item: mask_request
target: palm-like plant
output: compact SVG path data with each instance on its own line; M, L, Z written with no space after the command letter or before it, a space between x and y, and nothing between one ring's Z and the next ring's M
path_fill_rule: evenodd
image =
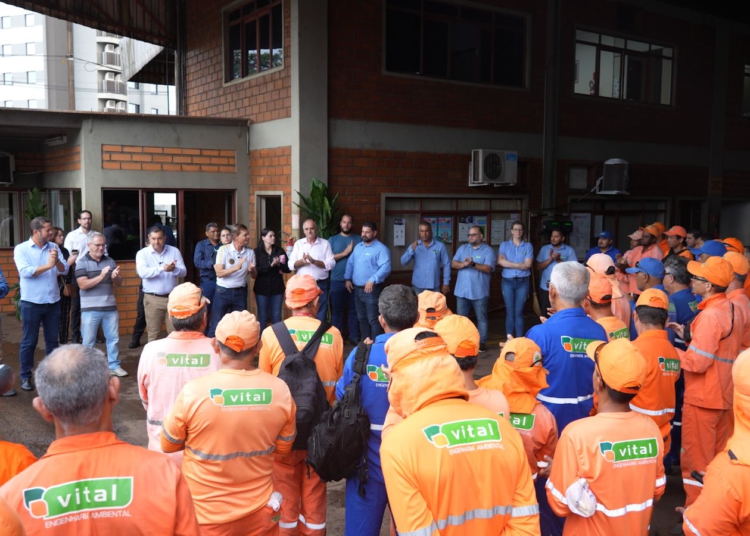
M338 193L332 198L327 186L313 177L309 197L306 197L297 190L301 203L295 203L301 210L306 218L312 218L317 224L319 237L328 238L334 234L338 223L340 219L340 213L338 210Z

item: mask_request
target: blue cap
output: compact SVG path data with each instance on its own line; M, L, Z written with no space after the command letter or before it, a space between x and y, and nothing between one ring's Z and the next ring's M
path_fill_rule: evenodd
M726 246L722 243L716 240L709 240L704 243L703 248L694 248L689 250L695 255L696 259L702 254L707 254L710 256L717 256L722 257L727 251Z
M653 258L643 258L637 263L635 267L626 269L626 272L632 274L636 274L640 272L645 273L651 277L662 278L664 277L664 266L661 261Z
M612 240L613 238L612 234L608 231L603 231L594 236L597 238L603 238Z

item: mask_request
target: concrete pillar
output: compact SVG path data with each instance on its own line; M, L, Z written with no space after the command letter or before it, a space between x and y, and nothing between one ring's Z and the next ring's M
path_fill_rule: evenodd
M560 48L560 16L561 4L560 0L548 0L547 5L546 44L546 57L544 107L543 150L542 203L542 207L556 207L556 176L558 145L559 78Z
M714 68L710 147L708 189L708 232L712 238L718 235L720 224L726 129L726 98L728 87L728 67L730 32L727 22L717 19L715 24L716 38Z
M293 231L300 230L299 209L294 203L300 202L297 190L308 196L312 177L327 184L328 170L328 0L291 0L291 118L292 122L291 173Z

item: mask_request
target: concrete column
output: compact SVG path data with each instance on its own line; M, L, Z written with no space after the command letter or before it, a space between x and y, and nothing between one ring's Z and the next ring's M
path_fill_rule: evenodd
M308 196L312 177L327 184L328 170L328 0L291 0L291 111L292 129L291 183L293 204L299 202L298 190ZM293 218L293 230L299 230L301 223L298 216ZM293 215L299 215L299 208L292 204Z
M715 28L716 34L713 86L710 149L708 188L708 232L713 237L719 232L721 209L722 187L724 166L726 127L726 98L728 87L728 63L730 34L728 23L717 19Z
M546 58L544 104L543 153L542 202L542 207L556 207L556 173L558 146L559 77L560 49L560 16L561 4L560 0L548 0L547 4L548 10L546 29Z

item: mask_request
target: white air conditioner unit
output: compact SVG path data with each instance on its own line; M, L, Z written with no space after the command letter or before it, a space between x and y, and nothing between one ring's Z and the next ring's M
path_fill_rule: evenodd
M514 151L488 150L477 149L472 151L472 159L470 169L469 186L500 185L515 185L517 182L517 169L518 153Z
M15 167L14 156L8 153L0 152L0 186L11 186L14 182L14 177Z
M610 159L604 162L604 167L603 176L598 179L596 185L596 193L602 195L629 195L628 187L629 179L629 163L621 159Z

